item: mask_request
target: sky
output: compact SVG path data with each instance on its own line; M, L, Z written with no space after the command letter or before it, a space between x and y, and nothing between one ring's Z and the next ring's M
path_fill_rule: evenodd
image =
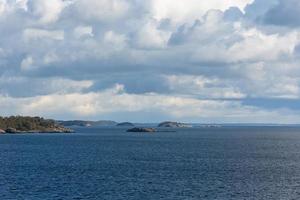
M93 120L110 119L118 121L153 122L168 120L205 123L300 123L300 0L212 0L208 1L198 0L0 0L0 116L19 115L40 116L57 119L86 119Z

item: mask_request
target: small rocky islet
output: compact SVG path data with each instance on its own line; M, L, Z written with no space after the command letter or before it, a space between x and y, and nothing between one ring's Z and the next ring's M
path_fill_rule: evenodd
M121 127L132 127L136 126L132 123L128 122L124 122L116 124L116 126Z
M128 129L127 132L147 133L164 132L177 132L174 129L177 128L186 128L191 127L191 125L183 123L167 121L165 122L159 123L157 126L157 128L161 128L163 129L158 130L154 128L140 127L136 127ZM173 129L174 130L168 130L162 128L169 128Z
M0 134L16 134L37 133L70 133L74 132L73 130L69 128L65 128L64 126L60 125L54 120L41 118L42 117L30 117L16 116L12 116L10 117L0 117Z
M128 128L127 132L131 132L144 133L152 133L156 132L156 129L152 128L146 128L137 127L129 129Z

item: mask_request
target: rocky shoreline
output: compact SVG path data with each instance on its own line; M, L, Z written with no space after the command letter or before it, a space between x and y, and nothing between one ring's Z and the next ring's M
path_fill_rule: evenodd
M3 130L4 129L0 129L0 134L28 134L32 133L30 134L37 133L35 134L46 133L72 133L75 131L73 130L68 128L58 127L60 128L55 128L40 130L35 130L21 131L14 128L10 128Z
M19 116L1 117L0 115L0 134L17 134L38 133L70 133L74 132L72 129L64 127L63 125L57 124L55 120L49 119L45 119L41 117Z

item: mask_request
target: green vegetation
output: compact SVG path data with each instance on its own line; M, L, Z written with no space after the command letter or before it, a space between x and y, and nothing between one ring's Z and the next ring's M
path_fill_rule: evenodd
M15 116L11 116L9 117L0 117L0 129L7 130L5 129L11 128L15 129L19 131L33 131L31 130L45 131L62 128L64 128L56 124L54 120L45 119L40 117L31 117Z

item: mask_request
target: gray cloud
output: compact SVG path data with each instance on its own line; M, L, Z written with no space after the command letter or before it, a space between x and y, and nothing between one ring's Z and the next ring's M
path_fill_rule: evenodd
M262 0L254 0L252 4L248 4L245 8L245 17L257 23L258 22L263 22L264 19L267 12L268 12L272 9L273 9L279 5L279 0L270 0L266 1Z
M267 12L264 17L264 22L270 24L285 26L290 26L294 27L295 26L299 26L300 24L298 15L300 10L300 2L296 0L280 0L278 4L267 11Z
M244 15L242 11L237 7L232 7L228 9L224 12L224 19L227 20L232 21L236 21L240 20L243 16Z

